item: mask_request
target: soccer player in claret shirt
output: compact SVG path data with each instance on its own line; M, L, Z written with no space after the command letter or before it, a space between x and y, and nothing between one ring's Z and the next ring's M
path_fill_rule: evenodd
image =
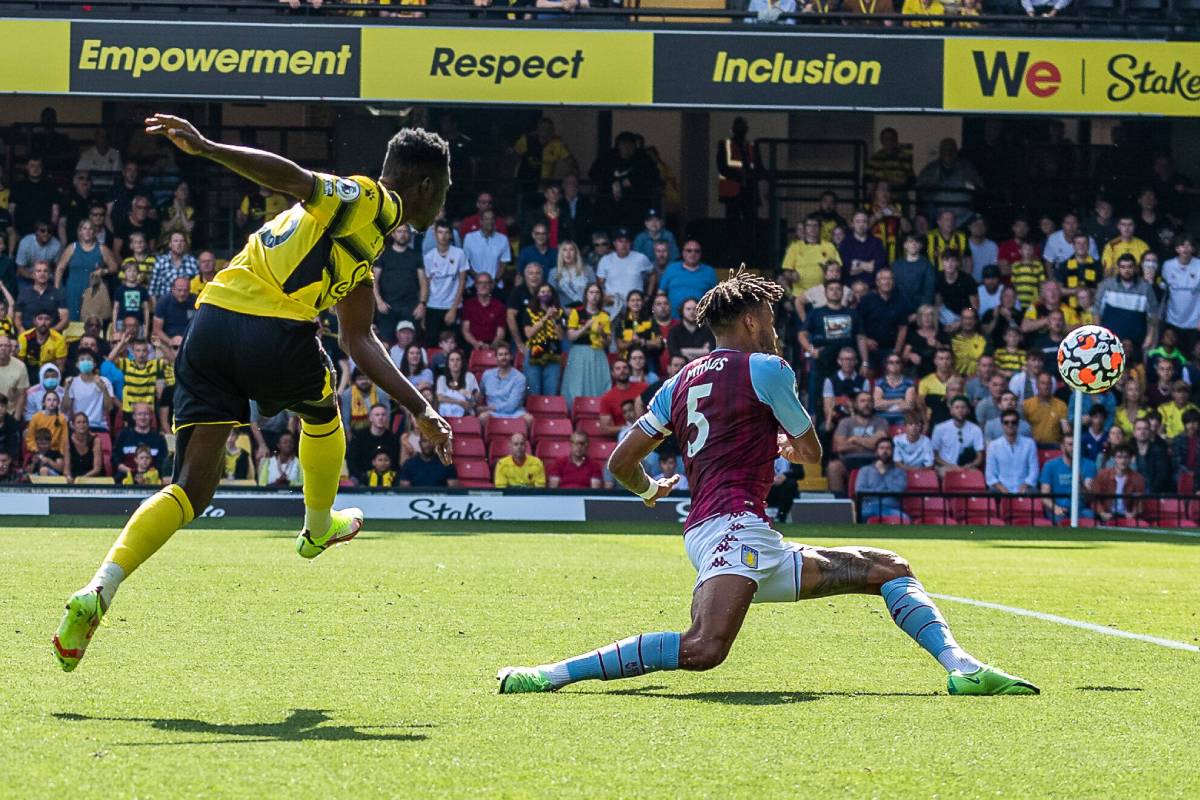
M692 600L692 625L684 632L645 632L556 663L502 669L498 675L501 694L553 691L580 680L629 678L658 670L708 670L723 663L752 603L796 601L848 593L881 594L896 624L948 670L950 694L1037 694L1036 686L984 664L959 647L939 611L904 559L892 552L865 547L818 548L787 542L771 527L763 506L774 476L773 462L779 454L794 463L819 464L822 451L810 418L797 397L794 372L778 353L773 307L784 295L780 285L742 270L703 295L698 312L701 323L711 326L718 348L690 363L660 388L646 412L613 452L608 468L616 479L650 506L670 492L678 477L651 480L640 464L666 434L673 433L683 452L693 500L685 528L684 546L698 574Z
M302 420L299 456L304 475L305 526L297 538L297 550L303 558L314 558L330 546L352 539L364 524L361 509L332 510L346 447L338 409L332 363L319 342L317 316L332 307L339 321L341 347L370 379L411 413L422 436L433 442L441 460L450 463L450 426L399 371L371 329L375 307L371 268L392 231L403 222L422 230L430 225L444 202L450 180L448 147L442 138L421 130L402 130L388 143L380 178L340 177L312 172L273 153L209 141L184 119L156 114L146 120L146 133L164 136L186 154L205 157L261 185L299 201L250 236L245 247L200 291L197 310L176 360L175 414L176 450L174 480L136 509L90 583L70 597L53 643L63 670L75 669L120 583L209 504L223 471L225 442L232 428L250 423L250 400L256 401L266 417L290 409Z

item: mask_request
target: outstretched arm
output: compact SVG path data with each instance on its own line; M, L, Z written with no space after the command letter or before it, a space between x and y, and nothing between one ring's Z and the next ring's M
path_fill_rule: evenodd
M373 291L370 285L360 284L335 307L339 322L339 343L348 356L370 379L411 413L421 434L434 443L440 459L446 464L451 463L451 431L449 425L393 363L385 347L371 329L375 308Z
M609 458L608 469L615 479L629 491L641 497L648 507L653 507L657 500L668 495L679 481L679 475L656 481L646 473L641 463L659 444L658 440L646 433L635 425L620 442Z
M250 180L281 193L300 199L307 199L313 191L314 177L310 171L281 156L256 149L213 142L202 135L189 121L171 115L155 114L145 120L147 134L165 136L186 154L208 158Z

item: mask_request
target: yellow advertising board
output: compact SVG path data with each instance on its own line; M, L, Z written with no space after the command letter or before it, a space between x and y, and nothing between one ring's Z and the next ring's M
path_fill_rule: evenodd
M997 39L948 38L944 43L943 100L945 111L1002 111L1048 113L1192 116L1200 115L1200 43L1097 40Z
M362 29L361 97L365 99L454 102L595 105L650 105L653 99L653 36L652 32L533 30L367 26Z
M69 90L70 36L71 23L67 21L21 20L6 19L0 21L0 87L0 93L22 93L55 94L65 93Z

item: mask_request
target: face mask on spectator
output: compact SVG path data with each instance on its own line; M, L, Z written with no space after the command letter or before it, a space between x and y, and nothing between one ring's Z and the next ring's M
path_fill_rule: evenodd
M94 362L89 359L82 359L77 362L78 371L82 374L90 374L94 369Z
M43 379L42 384L45 390L52 391L58 387L59 383L59 379L56 377L47 377Z

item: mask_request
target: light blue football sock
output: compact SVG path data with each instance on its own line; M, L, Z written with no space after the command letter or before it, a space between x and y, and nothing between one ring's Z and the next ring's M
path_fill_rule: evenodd
M985 666L959 646L940 612L919 581L913 577L900 577L882 585L881 592L893 620L901 629L938 660L947 671L959 670L965 673L971 673Z
M680 646L680 634L676 632L654 632L635 635L581 655L541 667L556 688L579 681L591 679L610 680L639 676L653 671L678 669Z

